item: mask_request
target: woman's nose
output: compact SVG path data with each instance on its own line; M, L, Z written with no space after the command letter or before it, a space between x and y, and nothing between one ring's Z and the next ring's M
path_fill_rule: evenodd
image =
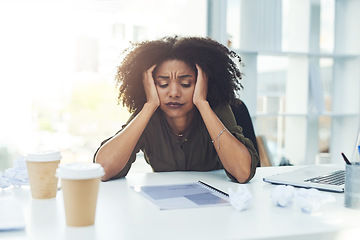
M170 93L169 91L170 97L180 97L180 91L179 86L176 85L178 84L171 84L170 87Z

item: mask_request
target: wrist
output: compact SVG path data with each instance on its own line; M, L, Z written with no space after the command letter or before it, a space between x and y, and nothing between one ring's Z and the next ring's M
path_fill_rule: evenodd
M146 102L143 107L143 110L149 111L153 113L155 112L159 105L155 103L150 102Z
M206 108L210 107L210 106L207 100L202 100L200 101L196 101L198 102L194 103L196 107L197 107L199 111L202 111L200 110Z

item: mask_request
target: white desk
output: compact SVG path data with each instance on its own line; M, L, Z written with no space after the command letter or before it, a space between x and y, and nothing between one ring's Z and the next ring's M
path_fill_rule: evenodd
M354 210L343 207L344 194L332 193L326 193L335 196L336 201L323 206L319 212L312 214L303 213L295 206L284 208L277 207L272 204L269 195L271 191L275 186L262 181L263 177L274 173L291 170L292 167L263 168L258 168L255 178L247 185L254 198L249 208L241 212L236 211L232 206L174 210L159 210L149 201L140 194L129 188L133 185L169 184L192 182L202 180L222 190L227 192L229 188L237 189L238 185L229 181L224 171L204 172L137 173L132 173L124 179L101 183L99 192L97 212L95 226L75 228L66 226L65 220L62 191L58 192L56 199L46 200L36 200L31 198L29 188L16 188L0 191L0 197L11 195L21 200L27 228L23 231L0 232L0 239L64 239L68 240L117 239L353 239L360 234L360 210Z

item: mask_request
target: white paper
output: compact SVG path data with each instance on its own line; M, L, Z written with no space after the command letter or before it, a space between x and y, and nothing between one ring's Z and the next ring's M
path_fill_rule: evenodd
M312 189L299 188L301 189L294 188L293 186L281 185L277 185L273 190L270 195L271 199L275 206L282 207L288 207L294 203L302 212L307 213L311 213L320 209L320 208L324 203L335 201L334 196L325 194L316 189L310 188Z
M228 197L222 194L210 189L205 187L199 183L191 183L187 184L164 185L146 186L138 186L133 187L134 190L141 193L149 199L153 203L163 210L168 209L193 208L198 207L217 206L230 205Z
M4 199L0 199L0 232L2 231L21 230L25 228L25 222L23 214L22 209L21 203L17 199L11 198L2 198Z
M252 199L252 195L245 185L239 185L237 191L233 191L232 189L229 189L229 196L231 205L237 210L240 211L242 211L248 208L249 204L250 204Z
M293 186L281 185L277 185L273 190L270 195L270 197L274 205L281 207L285 207L291 204L295 196L295 189Z
M11 168L6 169L4 173L0 172L0 188L4 189L12 185L16 187L24 185L28 185L28 176L25 159L24 158L20 158L16 160L15 159L14 166Z
M297 205L298 205L302 212L307 213L311 213L320 209L321 206L326 203L329 202L335 201L334 197L332 195L328 195L323 193L316 189L299 189L295 194L295 201Z

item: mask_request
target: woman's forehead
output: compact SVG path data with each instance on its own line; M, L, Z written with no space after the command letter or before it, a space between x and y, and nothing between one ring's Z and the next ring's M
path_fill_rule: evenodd
M181 60L167 60L163 62L156 67L156 72L158 73L175 72L173 71L180 72L194 72L193 68L191 67L185 62Z
M160 72L175 71L194 71L194 68L190 66L190 65L183 61L181 60L174 59L170 60L167 60L161 63L157 66L156 67L156 72Z

